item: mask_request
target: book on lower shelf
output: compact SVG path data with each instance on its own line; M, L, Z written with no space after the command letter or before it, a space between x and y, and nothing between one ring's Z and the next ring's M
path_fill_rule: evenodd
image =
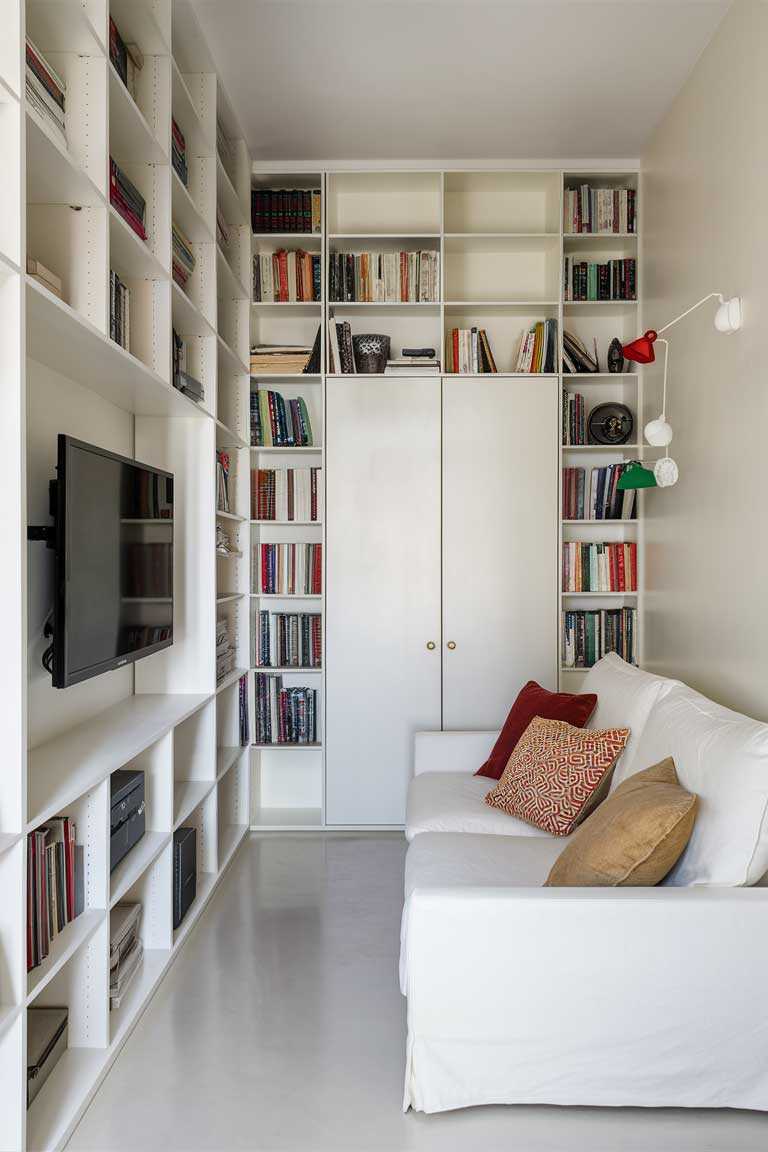
M269 668L319 669L322 664L322 616L318 613L300 613L272 612L264 610L254 614L251 641L252 645L251 660L252 667Z
M252 231L257 234L294 232L301 233L321 233L321 189L304 190L300 189L267 189L253 188L251 195L251 213Z
M322 591L322 543L261 543L252 546L251 567L252 587L254 594L289 596L298 595L320 595Z
M574 187L565 187L563 201L564 231L566 235L587 233L591 234L636 233L637 194L633 188L594 188L587 182Z
M599 363L596 340L593 344L593 351L588 350L585 344L573 333L564 329L563 334L562 359L562 366L564 374L573 373L597 373L599 369Z
M571 593L586 592L635 592L637 588L637 544L633 542L590 542L564 541L562 551L562 591Z
M563 390L562 397L562 446L585 446L587 442L586 437L586 420L585 403L583 395L579 393L573 393Z
M278 392L268 389L253 389L250 395L250 442L252 447L310 447L313 443L312 425L305 399L301 396L287 400Z
M25 74L25 91L27 100L44 122L55 130L66 147L66 84L53 68L48 60L27 35L25 50L26 67Z
M174 170L185 187L188 185L188 168L186 158L186 144L185 137L176 120L172 117L172 151L171 155L172 165Z
M110 916L110 970L109 1005L110 1011L118 1008L143 959L143 944L140 933L142 910L141 902L118 904L112 909Z
M439 273L439 251L415 251L354 253L336 252L329 254L328 284L329 302L394 303L436 303L439 299L440 278Z
M580 467L562 468L562 519L576 521L627 520L636 518L636 493L634 489L622 490L618 488L618 480L631 466L631 462L623 462L606 466L587 469Z
M496 373L497 368L486 329L473 327L469 329L452 328L449 333L449 344L450 358L449 371L462 374L473 374Z
M225 615L217 619L216 630L216 682L220 683L234 668L236 655L229 632L229 620Z
M238 681L238 703L239 725L239 741L241 746L244 747L248 745L250 741L250 719L248 689L248 675L244 674Z
M174 220L172 224L172 276L177 285L186 292L187 283L194 270L196 263L196 259L191 242Z
M142 241L146 241L145 216L146 206L145 199L110 155L110 202L117 212Z
M110 269L110 335L113 341L126 350L130 352L131 344L131 325L130 304L131 292L127 285L122 281L116 272Z
M316 522L321 511L322 487L320 483L321 470L317 467L307 468L264 468L251 470L251 519L274 522Z
M76 824L67 817L57 816L27 835L27 971L39 966L48 955L53 941L84 909L83 848L76 843Z
M224 451L216 451L217 500L217 511L231 513L229 497L229 485L230 463L229 453Z
M283 687L283 675L258 672L255 676L255 743L259 745L312 745L317 743L317 690L302 686Z
M518 373L551 373L556 371L557 355L556 351L557 337L557 321L550 319L536 323L521 335L518 354L514 371Z
M321 298L321 258L319 254L310 253L300 249L294 250L281 249L272 253L254 254L252 261L252 285L254 302L278 303L319 302Z
M614 652L628 663L637 664L637 608L620 608L615 609L565 611L562 615L562 659L564 668L589 668L609 652Z

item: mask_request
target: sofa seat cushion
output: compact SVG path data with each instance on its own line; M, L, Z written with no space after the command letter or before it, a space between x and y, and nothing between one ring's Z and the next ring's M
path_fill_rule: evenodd
M484 799L493 786L493 781L468 773L446 772L427 772L414 777L410 782L407 801L405 834L408 841L412 841L418 834L429 832L452 833L481 833L508 836L539 837L550 835L534 826L489 806Z

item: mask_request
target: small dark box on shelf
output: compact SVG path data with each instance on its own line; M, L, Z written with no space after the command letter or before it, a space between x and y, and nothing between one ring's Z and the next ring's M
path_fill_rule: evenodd
M196 896L196 829L192 827L181 827L175 831L173 853L174 857L173 888L173 924L174 930L179 927Z
M111 806L110 871L114 870L145 833L145 777L143 771L126 769L114 772L111 777Z

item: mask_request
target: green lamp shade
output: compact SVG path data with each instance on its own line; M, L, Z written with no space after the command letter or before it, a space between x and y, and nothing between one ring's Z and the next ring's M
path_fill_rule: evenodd
M618 481L617 488L620 490L629 490L633 489L650 488L658 485L653 472L643 467L640 462L632 462L629 467L621 476Z

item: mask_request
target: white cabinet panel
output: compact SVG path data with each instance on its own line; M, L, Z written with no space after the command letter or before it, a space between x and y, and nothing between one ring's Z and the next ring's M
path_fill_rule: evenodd
M403 824L407 785L412 771L414 731L441 727L440 489L440 379L356 378L327 380L326 729L326 819L329 824Z
M500 728L521 685L534 678L548 689L557 689L557 640L558 378L500 379L489 376L469 380L443 379L443 728Z

